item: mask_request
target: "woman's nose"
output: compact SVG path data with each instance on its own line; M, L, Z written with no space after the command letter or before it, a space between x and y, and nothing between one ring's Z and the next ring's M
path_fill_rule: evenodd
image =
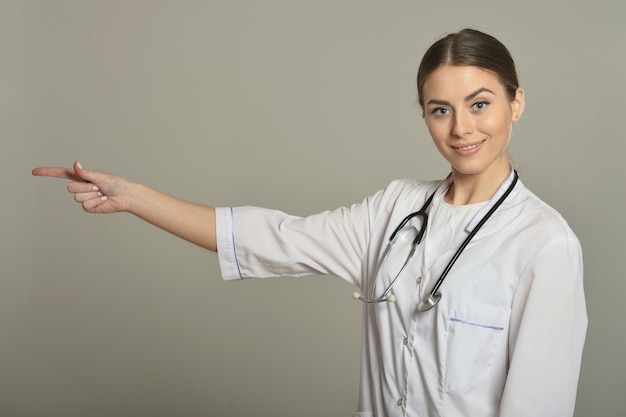
M453 120L452 134L457 137L463 138L468 136L472 134L474 129L473 121L470 115L463 111L455 113Z

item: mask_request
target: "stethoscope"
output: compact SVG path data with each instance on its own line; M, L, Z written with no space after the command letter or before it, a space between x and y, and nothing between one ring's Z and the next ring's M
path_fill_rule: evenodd
M396 302L396 296L391 293L393 287L400 277L413 256L426 231L428 220L428 215L426 211L430 205L437 190L434 191L419 210L410 214L403 219L391 235L381 257L371 284L370 291L367 298L357 292L353 293L353 298L357 299L369 304L384 302ZM399 271L387 286L385 290L380 296L376 297L375 292L376 279L378 276L382 265L389 255L391 248L396 241L399 234L411 220L418 217L422 219L422 227L418 232L412 243L411 249ZM518 179L518 173L514 169L511 183L502 195L471 231L452 257L436 282L430 293L419 302L417 307L418 311L423 312L429 310L439 303L442 296L439 290L447 275L463 251L471 240L493 214L498 209L515 187Z

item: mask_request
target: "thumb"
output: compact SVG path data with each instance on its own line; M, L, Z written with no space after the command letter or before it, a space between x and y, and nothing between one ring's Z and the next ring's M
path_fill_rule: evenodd
M74 171L79 178L86 182L92 183L97 181L98 177L96 171L92 171L85 169L79 161L75 161L73 165Z
M93 184L98 188L101 193L110 197L119 196L123 186L127 181L123 178L104 171L85 169L78 161L74 161L73 168L75 174L80 182Z

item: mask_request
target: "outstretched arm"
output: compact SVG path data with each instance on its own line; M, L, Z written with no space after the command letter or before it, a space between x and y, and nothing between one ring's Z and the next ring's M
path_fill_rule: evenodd
M84 210L90 213L104 213L129 212L154 225L199 246L216 252L215 211L213 207L198 204L179 199L162 193L143 185L106 172L85 169L76 161L72 168L54 167L42 167L36 168L32 171L33 175L59 178L72 180L67 187L68 191L74 194L74 199L81 204Z

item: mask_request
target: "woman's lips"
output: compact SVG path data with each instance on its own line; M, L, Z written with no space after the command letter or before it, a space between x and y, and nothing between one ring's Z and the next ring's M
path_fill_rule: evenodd
M480 150L485 140L475 142L457 145L452 146L452 149L458 154L464 156L468 156L474 154Z

